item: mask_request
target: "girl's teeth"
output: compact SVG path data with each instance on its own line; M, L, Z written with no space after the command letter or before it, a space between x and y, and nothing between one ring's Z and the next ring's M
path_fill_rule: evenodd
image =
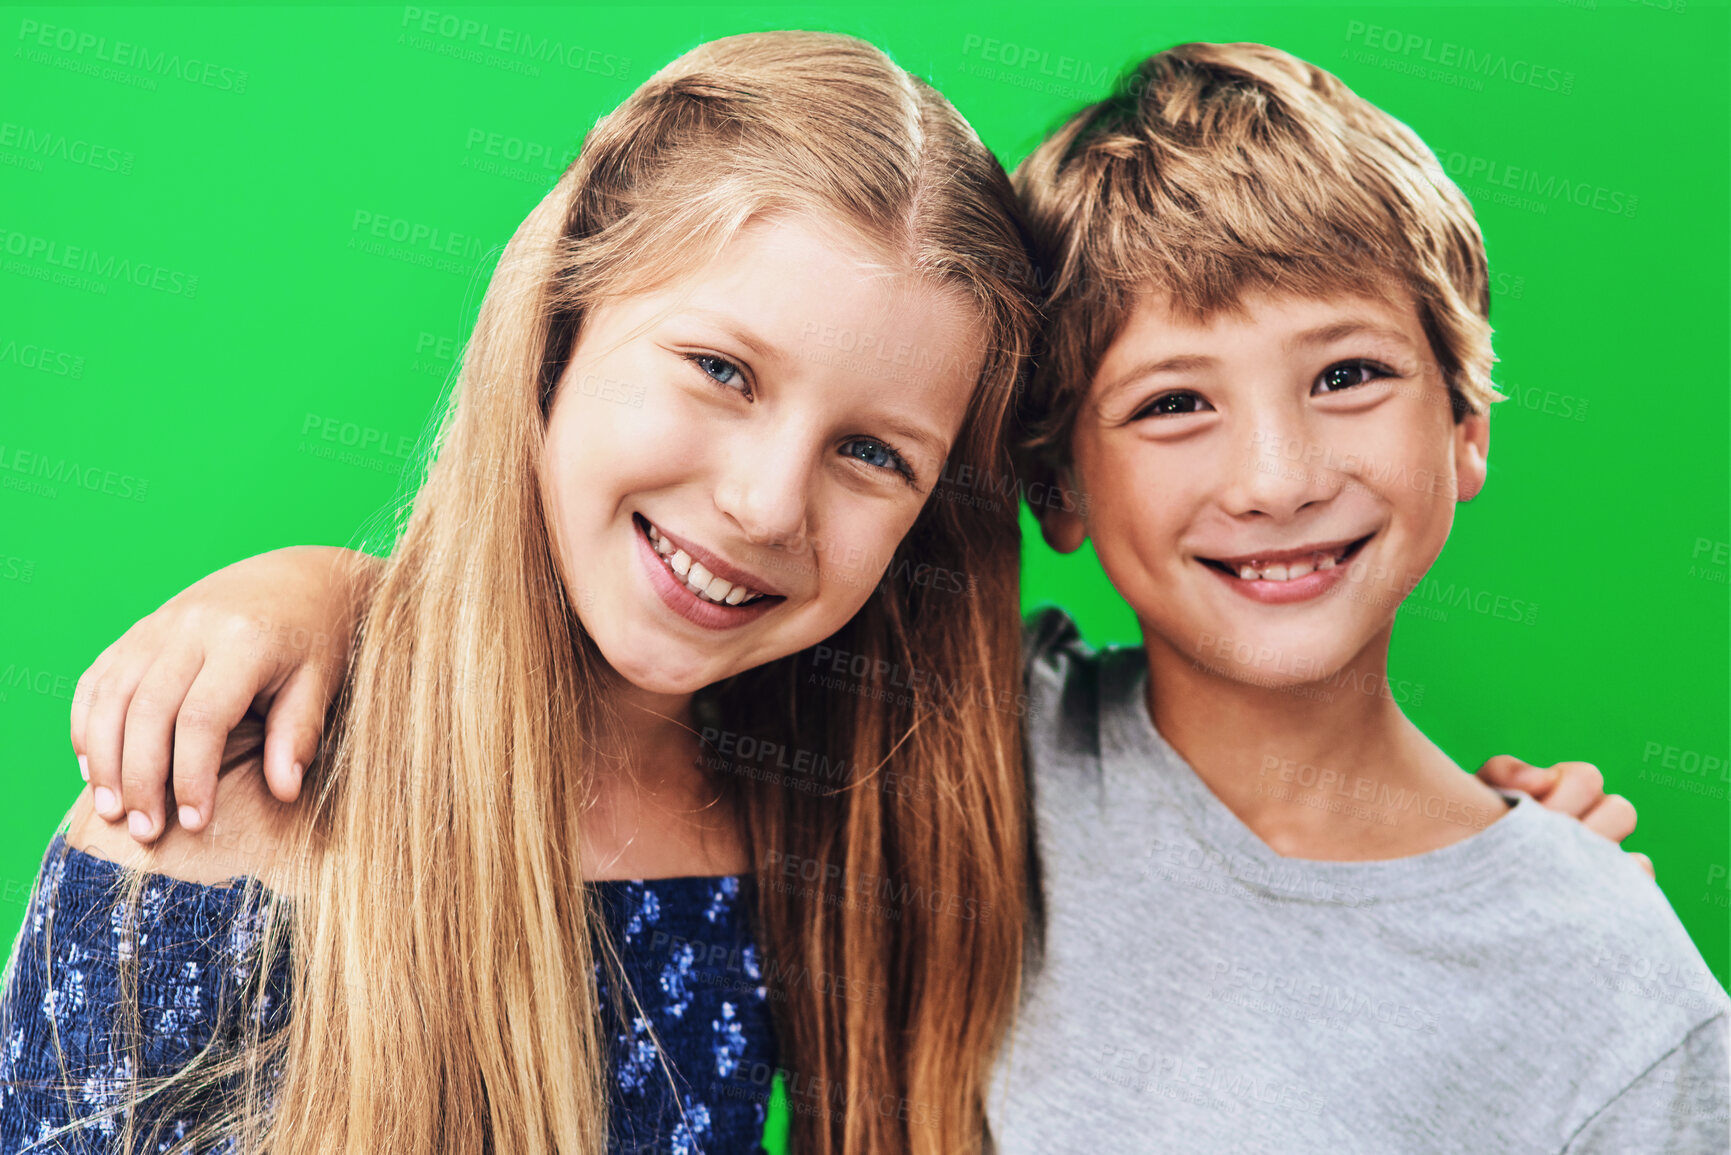
M735 606L740 605L749 598L754 600L759 596L743 585L736 585L712 573L699 563L695 563L683 550L676 549L650 524L647 533L656 550L691 592L712 602Z

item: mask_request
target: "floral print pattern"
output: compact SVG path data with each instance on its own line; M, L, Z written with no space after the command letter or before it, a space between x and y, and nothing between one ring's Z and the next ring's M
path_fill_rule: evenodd
M49 846L0 1002L0 1155L27 1151L101 1153L118 1150L125 1105L136 1079L171 1074L204 1048L220 1025L229 1043L240 1038L235 992L252 983L259 967L263 912L240 886L204 886L152 875L137 913L115 908L111 888L121 873L116 864L71 848L59 834ZM751 934L753 880L730 875L590 884L618 957L618 974L596 967L611 1062L610 1150L618 1155L722 1155L759 1152L775 1052L766 991ZM144 1042L139 1065L119 1051L112 1013L119 996L119 963L137 957ZM267 1032L286 1024L292 1003L287 958L279 958L251 1012ZM163 1152L218 1104L178 1104L179 1116L162 1120ZM55 1054L56 1037L66 1059L66 1083Z

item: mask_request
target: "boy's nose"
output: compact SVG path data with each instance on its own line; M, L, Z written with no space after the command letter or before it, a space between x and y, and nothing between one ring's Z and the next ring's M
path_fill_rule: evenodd
M1243 448L1229 468L1223 501L1228 511L1236 516L1262 514L1284 521L1308 506L1329 499L1339 492L1343 480L1333 453L1327 445L1313 437L1302 423L1262 422L1249 429L1243 439Z

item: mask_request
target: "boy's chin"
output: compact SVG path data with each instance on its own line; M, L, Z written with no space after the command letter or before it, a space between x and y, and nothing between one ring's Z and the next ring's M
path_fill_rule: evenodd
M1345 643L1337 636L1327 640L1283 638L1245 631L1235 636L1199 631L1182 645L1167 644L1195 670L1247 686L1311 695L1324 693L1343 679L1365 646Z

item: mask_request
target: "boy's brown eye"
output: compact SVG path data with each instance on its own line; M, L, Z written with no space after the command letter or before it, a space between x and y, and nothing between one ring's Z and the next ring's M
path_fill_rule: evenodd
M1174 391L1159 395L1137 411L1130 420L1140 420L1146 417L1188 414L1200 412L1207 408L1206 402L1196 393L1189 391Z
M1331 365L1320 374L1317 382L1318 392L1334 392L1364 384L1379 377L1392 375L1385 368L1367 361L1355 360Z

